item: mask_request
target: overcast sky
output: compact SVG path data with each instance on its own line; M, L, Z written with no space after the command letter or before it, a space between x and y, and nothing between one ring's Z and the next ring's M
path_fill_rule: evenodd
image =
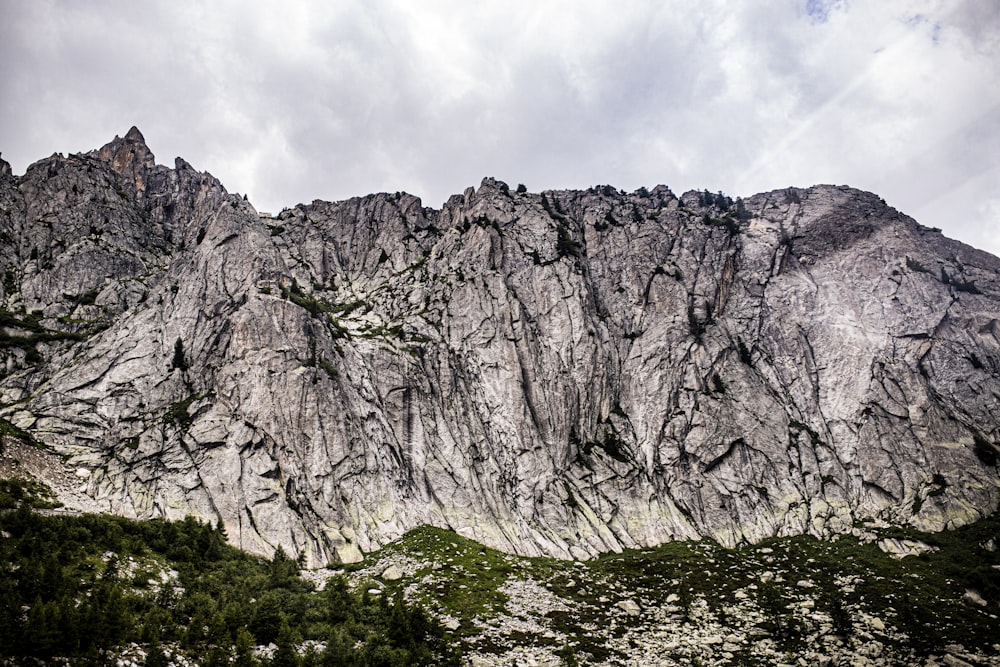
M95 2L0 0L0 151L18 174L42 156L94 149L137 124L160 163L172 166L175 155L218 177L231 192L246 193L257 209L273 211L312 199L336 200L377 191L409 191L434 208L487 175L536 190L610 184L627 190L664 183L679 194L688 189L721 190L735 197L787 186L837 183L877 192L893 206L953 237L1000 255L1000 2L996 0L864 0L673 1L335 1L310 3L233 1Z

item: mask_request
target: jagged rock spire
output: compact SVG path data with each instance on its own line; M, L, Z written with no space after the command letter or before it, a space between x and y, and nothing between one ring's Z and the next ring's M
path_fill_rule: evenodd
M109 163L115 171L127 177L134 182L137 193L142 194L145 189L146 172L155 166L155 157L146 144L143 136L136 126L132 126L123 139L116 135L113 140L99 149L96 156L100 159Z
M132 126L125 136L125 140L128 141L137 142L145 145L145 140L142 134L136 126Z

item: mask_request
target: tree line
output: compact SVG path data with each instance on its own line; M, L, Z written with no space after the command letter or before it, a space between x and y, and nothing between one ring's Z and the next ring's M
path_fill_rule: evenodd
M172 646L210 666L309 667L313 665L379 666L460 664L459 650L449 642L441 625L418 606L407 603L402 597L353 592L343 577L332 577L321 592L300 576L300 563L279 548L270 560L252 556L227 545L224 529L189 518L175 523L162 520L134 521L107 515L45 516L24 504L0 514L0 656L42 658L67 657L75 664L104 664L125 644L136 643L146 646L147 666L167 665L164 646ZM253 647L270 644L278 646L270 658L256 658ZM325 647L300 655L294 648L309 639Z

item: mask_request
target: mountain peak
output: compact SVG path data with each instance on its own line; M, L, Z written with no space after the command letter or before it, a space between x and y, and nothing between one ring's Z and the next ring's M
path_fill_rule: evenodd
M144 137L140 131L136 126L132 126L126 134L124 138L126 141L137 142L145 145L145 141Z
M113 170L134 181L138 193L145 191L145 172L155 167L155 157L147 145L142 134L136 126L132 126L123 138L116 135L113 140L96 151L97 158L110 164Z

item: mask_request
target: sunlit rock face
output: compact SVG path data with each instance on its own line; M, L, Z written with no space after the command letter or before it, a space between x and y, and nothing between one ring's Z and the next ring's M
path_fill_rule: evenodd
M434 210L401 193L297 206L269 219L179 158L173 170L159 165L135 128L92 154L45 158L19 177L0 169L0 261L4 266L5 327L0 394L5 420L81 468L92 507L138 517L192 515L223 523L232 542L253 551L302 553L311 564L353 559L423 523L438 525L510 552L584 558L606 551L704 535L730 545L774 535L844 533L867 519L938 529L971 521L997 508L1000 383L1000 260L922 227L871 194L833 185L771 192L738 201L705 192L677 196L663 186L627 194L608 187L534 194L488 179Z

